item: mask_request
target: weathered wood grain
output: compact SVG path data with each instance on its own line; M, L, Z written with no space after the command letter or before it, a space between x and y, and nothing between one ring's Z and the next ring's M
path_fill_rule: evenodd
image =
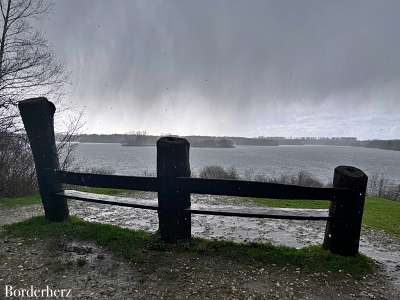
M158 179L154 177L127 176L111 175L106 175L86 173L80 173L64 171L56 171L55 173L58 181L62 183L81 186L104 188L126 189L131 190L149 191L156 192L158 191Z
M255 207L248 208L236 207L213 207L209 205L193 204L187 210L194 214L212 215L231 216L237 217L258 218L288 219L301 220L325 220L329 219L328 209L301 209L279 208Z
M54 194L62 191L62 185L56 179L54 170L59 169L59 161L55 142L54 125L54 114L56 109L53 103L42 97L24 100L18 103L18 106L30 144L34 160L40 193L44 209L46 219L53 222L58 222L63 221L68 218L69 212L67 202L61 197L55 197Z

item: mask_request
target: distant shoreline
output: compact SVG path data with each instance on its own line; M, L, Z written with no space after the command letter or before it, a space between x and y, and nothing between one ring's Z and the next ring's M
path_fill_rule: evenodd
M235 147L218 147L204 146L200 146L190 145L191 148L195 148L216 149L233 149L238 147L236 146L261 147L266 147L287 146L322 146L343 147L365 148L372 149L374 149L390 151L400 151L400 150L393 149L389 149L374 147L370 147L354 145L336 145L316 144L283 144L279 145L276 145L272 146L266 145L235 145ZM156 147L156 144L140 145L127 145L116 142L88 142L84 141L86 142L72 142L75 144L81 144L79 143L86 144L118 144L124 147Z
M152 146L156 146L155 144L151 144L135 145L131 144L117 143L121 145L121 146L128 147L145 147Z
M214 149L212 148L229 149L236 148L235 146L231 147L213 146L202 146L190 145L191 148L207 148ZM156 145L155 144L151 145L135 145L119 144L124 147L156 147ZM120 143L97 143L100 144L118 144ZM91 143L90 141L89 143Z
M400 139L394 140L365 140L361 141L354 137L317 138L315 137L293 138L275 137L259 137L255 138L239 137L192 136L182 136L188 140L193 148L233 148L236 146L268 146L291 145L295 145L299 146L303 145L348 146L388 150L400 151ZM124 146L155 146L157 141L161 137L156 135L136 134L112 134L108 135L86 134L76 135L76 141L84 143L118 143ZM58 136L60 140L63 136L59 134Z

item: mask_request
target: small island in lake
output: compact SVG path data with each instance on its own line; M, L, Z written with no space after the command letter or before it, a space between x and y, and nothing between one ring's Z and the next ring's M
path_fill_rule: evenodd
M233 140L225 137L196 136L189 136L187 138L190 143L191 147L208 148L235 148L235 144ZM122 146L155 146L157 141L161 137L159 136L147 135L146 132L136 132L132 134L125 135L121 142L120 142Z
M156 139L152 136L147 135L145 132L137 132L137 133L126 135L124 141L120 143L123 146L154 146L156 143Z
M208 148L234 148L235 146L232 140L225 138L209 138L207 139L201 139L189 140L191 147Z

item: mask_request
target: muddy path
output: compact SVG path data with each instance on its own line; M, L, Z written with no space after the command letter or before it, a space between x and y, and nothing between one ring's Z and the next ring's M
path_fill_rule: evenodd
M268 242L278 245L284 245L297 248L322 243L325 227L325 221L307 221L260 219L216 216L192 215L192 232L194 236L223 240L232 240L240 242ZM70 208L71 214L89 221L113 224L132 229L141 229L151 232L158 230L158 222L157 213L153 211L86 203L78 201L70 201ZM400 292L400 239L396 238L381 231L363 227L360 245L360 251L373 259L382 267L385 275ZM41 206L37 205L16 209L7 209L0 212L0 225L10 223L36 215L42 214ZM231 204L226 200L227 204L221 204L221 199L217 197L203 196L196 195L192 200L193 203L230 207L239 205L245 206L239 203ZM154 194L145 196L151 201L155 201Z

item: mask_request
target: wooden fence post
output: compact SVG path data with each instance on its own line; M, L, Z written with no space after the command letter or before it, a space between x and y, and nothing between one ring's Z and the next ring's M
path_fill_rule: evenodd
M174 243L178 240L189 240L191 237L191 213L183 210L190 207L190 194L179 189L176 183L176 177L190 177L189 149L190 145L186 139L174 137L162 137L157 142L157 176L159 180L159 186L158 199L159 209L158 213L159 219L159 229L162 241Z
M368 178L366 174L357 168L349 166L339 166L334 170L333 188L346 188L351 189L350 193L345 191L337 193L329 209L329 215L332 219L328 220L326 227L323 247L330 250L332 253L347 256L353 256L358 253L361 227Z
M59 163L55 141L54 126L54 119L55 107L53 103L42 97L38 98L33 98L22 101L18 103L19 110L28 136L34 160L40 192L44 209L46 219L53 222L61 222L68 218L69 212L66 199L60 197L56 197L55 193L63 191L62 186L56 179L54 170L59 169Z

